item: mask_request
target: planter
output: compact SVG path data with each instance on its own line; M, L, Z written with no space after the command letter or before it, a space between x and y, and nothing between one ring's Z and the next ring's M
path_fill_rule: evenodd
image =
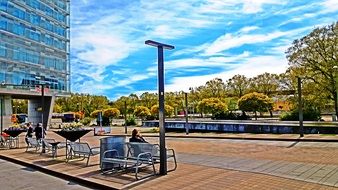
M85 129L83 130L68 130L70 131L65 130L59 131L55 131L55 133L63 137L67 140L72 141L70 142L74 142L78 140L85 135L91 131L92 130Z

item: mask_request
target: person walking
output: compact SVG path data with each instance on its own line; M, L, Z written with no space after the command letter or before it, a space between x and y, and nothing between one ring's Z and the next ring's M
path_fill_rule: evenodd
M35 129L35 135L37 140L40 141L41 141L41 140L43 136L42 133L43 135L43 129L40 123L38 123Z
M27 128L27 132L25 136L25 140L27 145L29 145L28 140L28 138L32 138L33 136L34 129L33 128L31 122L30 122L26 124Z

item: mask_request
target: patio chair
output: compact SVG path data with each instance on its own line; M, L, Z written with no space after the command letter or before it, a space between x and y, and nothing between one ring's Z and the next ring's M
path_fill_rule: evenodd
M154 144L144 143L133 142L129 142L128 144L127 142L128 152L128 156L132 155L136 155L140 152L145 151L151 152L152 153L152 157L155 164L160 163L160 148L158 144ZM168 170L168 172L173 171L177 169L177 164L176 155L174 149L170 149L166 148L166 152L167 160L172 159L174 164L174 166L172 169ZM141 149L139 148L142 147Z
M28 144L26 149L26 153L27 152L29 148L35 148L35 152L36 152L40 149L41 145L39 141L37 139L28 137L27 140Z
M87 157L87 161L86 166L88 166L89 162L90 156L94 156L95 155L100 154L100 148L98 147L90 147L88 143L76 142L70 144L70 154L72 154L68 157L67 162L74 157L84 158L82 160L86 159Z
M101 170L102 174L108 172L103 170L103 164L111 164L117 167L114 167L108 170L112 172L127 171L131 169L135 171L135 177L137 180L152 176L156 174L156 172L154 164L154 160L152 156L156 149L155 145L147 143L132 143L128 144L128 152L127 156L119 156L118 152L116 149L110 150L105 151L101 160ZM152 171L148 175L144 175L140 178L138 174L141 168L145 168L146 167L151 167Z
M0 135L0 147L8 147L9 149L10 145L9 140L4 137L5 136Z
M50 152L51 152L53 157L56 157L57 155L57 149L64 148L66 147L66 143L58 142L55 141L55 139L42 139L42 143L43 143L45 147L45 151ZM41 153L42 155L42 152Z

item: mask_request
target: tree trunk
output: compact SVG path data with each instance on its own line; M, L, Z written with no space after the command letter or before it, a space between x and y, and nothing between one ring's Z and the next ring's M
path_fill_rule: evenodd
M334 95L334 99L335 113L338 118L338 107L337 96L337 92L336 91Z
M254 111L255 115L255 120L257 120L257 113L258 112Z
M269 109L270 117L273 117L273 113L271 109Z

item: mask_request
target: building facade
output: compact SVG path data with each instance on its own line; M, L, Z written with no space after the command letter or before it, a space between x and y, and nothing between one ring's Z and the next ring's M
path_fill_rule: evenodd
M70 9L70 4L69 0L0 0L0 81L1 83L0 94L5 103L2 107L6 108L10 108L8 101L14 98L18 98L29 99L29 115L39 117L39 114L34 112L41 102L38 96L41 94L41 88L43 83L45 90L46 102L51 104L48 106L42 105L48 109L53 106L53 98L56 96L61 96L70 92L70 75L69 46L69 29L70 23L69 19ZM5 115L8 115L9 110L5 110Z

